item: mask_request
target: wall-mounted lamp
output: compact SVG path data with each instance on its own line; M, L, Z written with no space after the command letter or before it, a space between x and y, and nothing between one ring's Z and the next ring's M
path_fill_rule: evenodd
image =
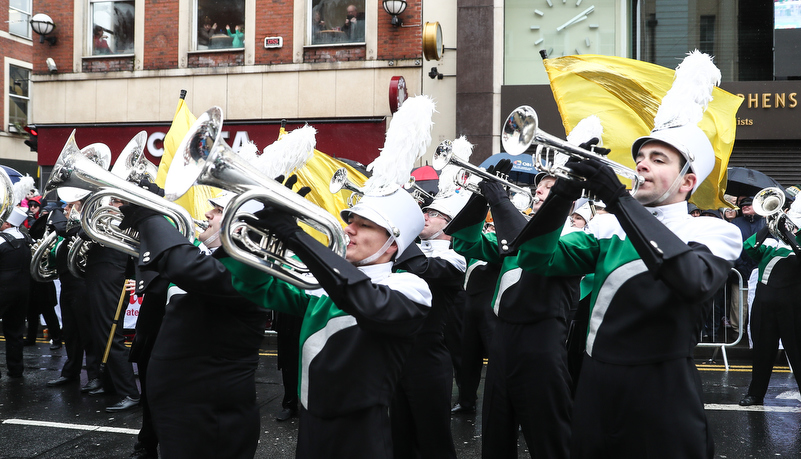
M398 16L404 12L407 6L407 0L383 0L383 7L386 12L392 16L391 24L396 27L402 26L402 20Z
M34 32L40 35L40 43L44 43L45 39L51 46L56 44L57 38L52 36L47 38L48 34L52 33L56 26L51 17L42 13L40 13L33 16L30 21L31 26Z

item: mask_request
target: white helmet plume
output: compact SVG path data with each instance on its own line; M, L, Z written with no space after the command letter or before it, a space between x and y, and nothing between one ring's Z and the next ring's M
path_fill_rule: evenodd
M440 172L437 197L448 197L456 191L456 187L455 178L461 168L455 165L449 164L444 167ZM451 146L453 155L465 162L469 162L473 149L475 145L471 144L463 135L453 141Z

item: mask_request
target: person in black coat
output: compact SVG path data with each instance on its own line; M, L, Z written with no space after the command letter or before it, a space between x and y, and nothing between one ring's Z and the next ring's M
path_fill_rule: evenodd
M25 327L24 323L28 301L30 281L30 274L29 270L31 255L30 246L31 242L30 237L20 232L19 227L27 216L20 208L14 208L9 216L0 225L0 318L2 318L3 333L6 341L6 360L8 376L16 378L23 376L23 334Z
M31 279L27 319L28 324L25 345L35 345L39 330L39 319L40 313L44 318L52 342L50 350L62 349L62 339L60 322L55 310L58 300L54 281L41 282ZM42 238L46 229L48 211L42 211L29 230L29 234L34 241Z
M197 247L184 237L161 215L151 210L135 206L122 206L124 217L121 228L133 228L139 232L141 241L140 254L137 263L137 294L168 290L164 317L154 343L147 370L147 397L162 458L208 457L253 458L260 433L258 408L256 404L255 375L267 312L232 289L230 272L216 259L224 252L219 247L219 227L223 208L218 205L206 213L210 227L198 236L206 245ZM202 333L204 340L198 340L197 335Z

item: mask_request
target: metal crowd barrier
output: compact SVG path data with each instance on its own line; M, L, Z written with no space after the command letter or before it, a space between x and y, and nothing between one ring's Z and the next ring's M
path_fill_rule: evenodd
M738 314L739 321L737 335L736 339L730 343L728 342L728 332L724 324L719 325L724 335L724 342L699 342L696 347L715 348L715 351L708 361L713 361L720 352L724 361L724 366L727 372L729 367L726 348L738 345L741 341L746 331L744 316L743 317L745 301L744 297L748 290L747 285L744 287L743 279L741 275L735 268L731 271L735 273L738 280L738 288L736 293L738 302L739 316ZM726 312L730 302L729 295L729 282L727 281L725 289L723 310L724 312L723 317L728 318ZM714 320L715 305L713 303L711 312ZM716 337L712 336L713 341Z

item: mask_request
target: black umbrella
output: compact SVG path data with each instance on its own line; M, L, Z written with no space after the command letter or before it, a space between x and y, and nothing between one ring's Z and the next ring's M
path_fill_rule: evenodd
M729 167L727 170L728 177L726 189L726 193L733 196L753 196L762 189L770 187L777 187L784 191L784 187L779 184L775 179L757 170L741 167Z

